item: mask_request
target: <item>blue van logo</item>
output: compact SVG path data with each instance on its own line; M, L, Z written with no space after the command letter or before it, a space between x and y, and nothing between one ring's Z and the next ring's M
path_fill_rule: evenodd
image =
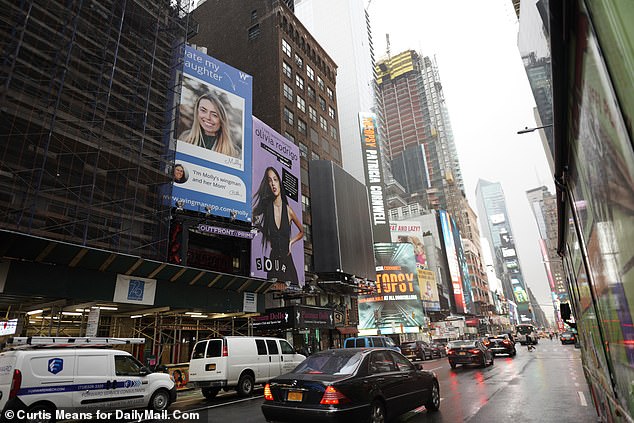
M62 371L63 369L63 359L59 358L53 358L48 361L48 371L51 373L56 374Z

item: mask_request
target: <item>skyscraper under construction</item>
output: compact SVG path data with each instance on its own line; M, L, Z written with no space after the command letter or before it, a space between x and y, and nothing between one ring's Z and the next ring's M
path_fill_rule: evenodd
M464 192L463 182L448 113L445 105L444 96L437 66L431 58L422 56L413 50L409 50L379 61L376 66L379 107L385 126L386 151L394 178L403 186L409 194L423 199L423 203L430 209L444 209L455 215Z

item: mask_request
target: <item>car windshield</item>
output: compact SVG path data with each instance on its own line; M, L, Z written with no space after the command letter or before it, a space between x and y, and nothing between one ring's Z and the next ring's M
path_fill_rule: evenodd
M316 354L309 357L301 363L294 369L293 373L314 374L343 375L352 374L358 366L362 358L361 352L349 352L345 350L334 350L320 354Z
M451 348L472 347L476 346L474 341L466 340L455 340L457 341L453 341L449 342L448 347Z
M401 343L401 347L406 348L415 348L416 344L415 342L407 342L402 344Z

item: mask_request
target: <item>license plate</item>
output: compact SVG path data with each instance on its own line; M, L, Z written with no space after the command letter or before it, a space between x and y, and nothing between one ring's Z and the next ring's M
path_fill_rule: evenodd
M287 397L287 401L302 401L303 395L303 393L298 391L289 391Z
M214 363L209 363L211 364L207 364L205 368L206 371L215 371L216 369L216 364Z
M464 352L459 352L458 355L466 355L466 353Z

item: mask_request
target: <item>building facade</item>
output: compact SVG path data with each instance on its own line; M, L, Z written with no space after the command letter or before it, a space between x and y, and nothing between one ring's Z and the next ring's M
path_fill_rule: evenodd
M500 183L494 183L480 179L476 188L476 198L478 212L484 237L488 238L495 264L496 273L501 281L505 297L512 300L517 304L520 321L523 319L529 321L533 319L530 302L515 245L513 234L506 207L506 200Z

